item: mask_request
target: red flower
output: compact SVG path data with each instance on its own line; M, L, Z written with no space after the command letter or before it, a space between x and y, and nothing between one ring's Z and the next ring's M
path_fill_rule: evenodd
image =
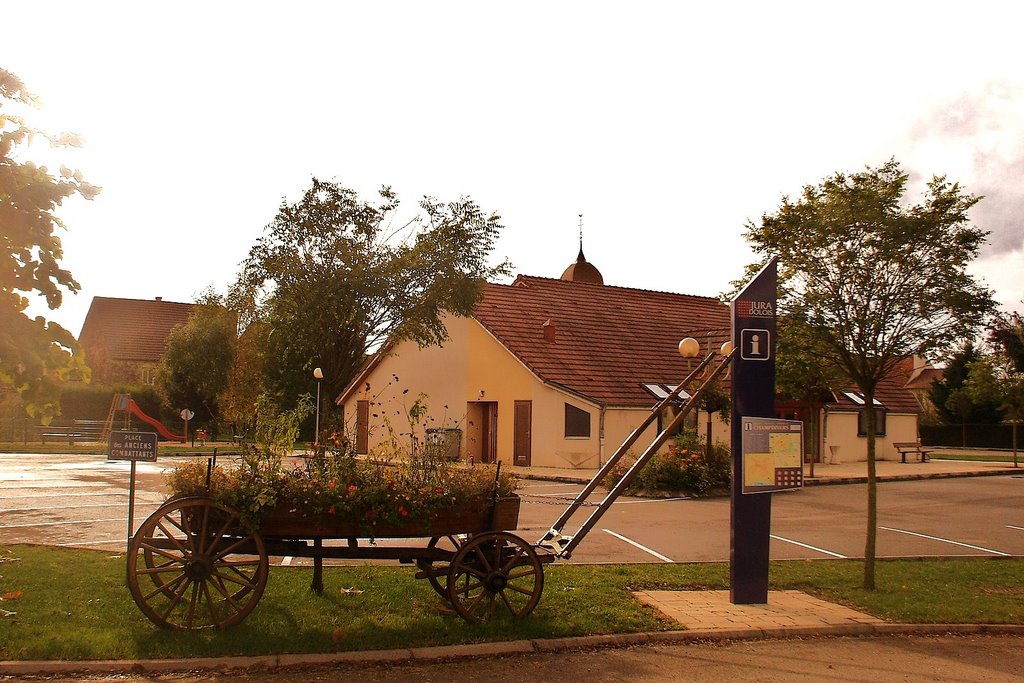
M439 495L442 494L443 494L443 490L441 487L437 487L436 489L435 487L435 494Z
M347 490L351 493L355 492L358 488L355 484L350 484Z
M332 505L328 510L328 514L334 515L335 513L335 506Z
M328 488L334 489L336 486L335 482L331 481L327 483Z
M375 512L372 508L366 512L366 517L371 519L375 517Z
M398 509L398 513L403 517L407 517L408 515L408 511L403 507L405 506L399 506Z

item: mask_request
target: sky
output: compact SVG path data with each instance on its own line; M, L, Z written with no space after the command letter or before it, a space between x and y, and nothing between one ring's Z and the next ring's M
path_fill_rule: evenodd
M371 200L382 185L394 187L409 218L424 195L450 201L466 195L504 220L494 260L510 259L514 272L556 278L577 257L581 213L585 254L609 284L717 297L754 259L743 238L746 223L776 210L782 200L836 172L855 172L895 157L911 176L911 201L933 175L944 175L983 199L971 218L992 235L971 271L993 289L1004 310L1024 310L1024 46L1019 34L1024 6L1008 2L517 2L60 2L35 0L7 5L0 16L0 66L18 75L44 105L28 114L33 125L53 133L73 130L85 139L85 148L52 151L38 143L20 157L75 168L104 191L93 201L71 198L62 206L64 263L82 286L54 312L37 300L30 309L78 334L93 296L190 301L209 285L223 292L281 204L299 199L313 177L336 181Z

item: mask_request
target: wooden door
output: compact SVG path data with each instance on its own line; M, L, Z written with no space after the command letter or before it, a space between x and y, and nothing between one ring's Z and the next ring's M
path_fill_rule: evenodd
M369 432L369 401L363 400L358 400L357 405L356 428L356 452L359 454L368 454L369 450L368 442Z
M518 466L530 466L532 453L531 445L532 437L532 401L514 401L514 464Z
M492 463L496 461L497 457L497 428L498 406L497 402L488 402L483 404L483 419L481 439L481 462L486 463Z

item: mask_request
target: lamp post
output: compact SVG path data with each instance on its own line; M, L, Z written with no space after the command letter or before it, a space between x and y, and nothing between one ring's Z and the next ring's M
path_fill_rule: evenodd
M320 407L320 396L321 382L323 378L323 373L321 367L316 367L313 372L313 376L317 381L317 390L316 407L315 424L314 447L318 447L319 431Z

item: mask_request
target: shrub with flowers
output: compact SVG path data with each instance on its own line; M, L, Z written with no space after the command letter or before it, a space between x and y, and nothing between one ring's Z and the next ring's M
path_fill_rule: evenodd
M333 434L300 466L288 466L280 454L291 450L279 442L272 447L268 444L249 447L236 465L215 467L209 472L205 459L181 463L169 476L169 484L174 496L202 495L238 510L245 522L256 527L271 510L281 510L311 518L335 516L356 522L370 533L376 524L399 524L408 519L426 523L441 510L477 509L489 505L492 498L512 495L517 485L516 477L507 473L497 474L495 467L482 465L467 467L448 459L445 444L427 442L413 453L406 452L395 442L370 458L357 458L345 434ZM288 433L287 423L302 420L301 410L274 417L275 424L286 426L277 433Z
M695 432L684 432L670 443L667 449L656 454L640 471L627 490L631 494L649 494L684 492L702 494L729 488L731 479L730 449L721 444L713 444L709 459L706 447ZM636 460L627 456L622 459L610 473L605 485L610 488L619 482Z

